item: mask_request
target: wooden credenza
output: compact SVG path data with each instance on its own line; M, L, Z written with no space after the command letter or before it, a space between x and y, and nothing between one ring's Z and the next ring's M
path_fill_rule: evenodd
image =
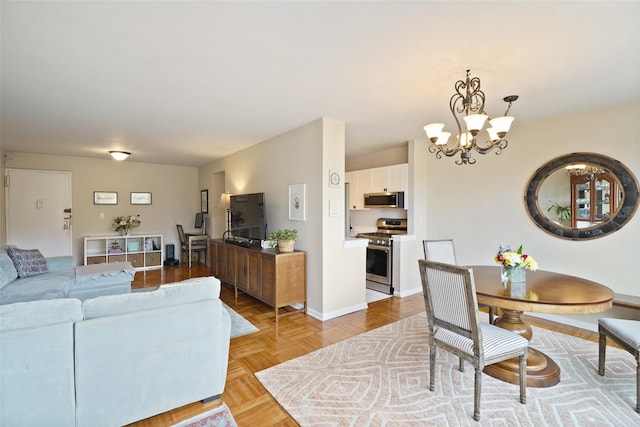
M296 251L289 253L283 253L275 249L248 248L226 243L222 240L213 239L210 243L210 273L224 282L234 286L236 299L238 289L275 308L275 319L277 325L279 317L301 312L306 314L307 305L306 288L306 251ZM292 307L301 303L302 307Z

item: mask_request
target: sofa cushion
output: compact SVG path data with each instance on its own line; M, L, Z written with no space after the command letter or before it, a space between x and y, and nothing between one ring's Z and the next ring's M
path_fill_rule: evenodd
M44 257L38 249L19 249L15 247L10 247L6 250L16 268L19 278L24 278L48 272L47 263Z
M66 271L52 272L15 280L0 290L0 304L8 304L18 302L41 300L48 300L68 297L70 285L75 281L75 270L64 270Z
M0 332L23 329L31 329L56 324L71 322L76 322L82 320L81 304L79 300L70 298L58 299L22 302L4 305L0 305Z
M144 310L149 310L195 302L207 299L218 299L220 291L220 280L212 276L208 276L161 286L156 290L148 292L137 292L129 294L109 295L84 300L82 304L85 320L90 319L132 313Z
M8 278L8 282L10 283L17 279L18 275L17 271L13 262L7 253L5 248L0 248L0 267L6 274Z
M5 271L4 270L0 268L0 289L1 289L5 286L10 283L7 275Z

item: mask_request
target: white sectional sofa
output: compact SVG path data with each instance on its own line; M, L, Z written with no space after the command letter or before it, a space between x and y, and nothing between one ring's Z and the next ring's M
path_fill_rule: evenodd
M15 249L27 260L20 264L20 272L8 252L9 248L0 247L0 305L14 303L47 299L70 298L84 299L102 295L109 295L131 292L131 283L134 278L135 270L129 262L106 264L99 264L76 267L73 256L45 257L36 250L25 250Z
M192 402L220 396L225 387L230 337L230 319L219 298L221 282L212 276L161 286L154 291L95 297L82 302L72 298L35 301L0 306L0 426L119 426L152 416Z

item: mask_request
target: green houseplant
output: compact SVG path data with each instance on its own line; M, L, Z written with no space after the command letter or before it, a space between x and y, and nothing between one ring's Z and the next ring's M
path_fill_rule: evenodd
M553 203L547 210L549 213L553 209L555 213L560 224L563 225L568 222L571 216L570 207L569 205L561 205L557 202L550 201Z
M294 248L295 240L297 236L297 229L280 229L270 233L267 237L267 240L277 241L278 249L282 252L293 252Z

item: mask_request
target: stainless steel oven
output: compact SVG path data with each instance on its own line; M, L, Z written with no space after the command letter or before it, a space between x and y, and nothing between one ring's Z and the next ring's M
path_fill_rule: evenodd
M389 294L393 294L394 290L392 283L392 246L383 246L372 244L367 245L366 266L366 287L372 289Z
M369 243L367 247L366 262L366 287L370 289L392 295L394 293L393 280L393 249L392 240L394 235L407 233L407 219L378 218L377 223L377 232L369 233L360 233L355 237L367 238Z

